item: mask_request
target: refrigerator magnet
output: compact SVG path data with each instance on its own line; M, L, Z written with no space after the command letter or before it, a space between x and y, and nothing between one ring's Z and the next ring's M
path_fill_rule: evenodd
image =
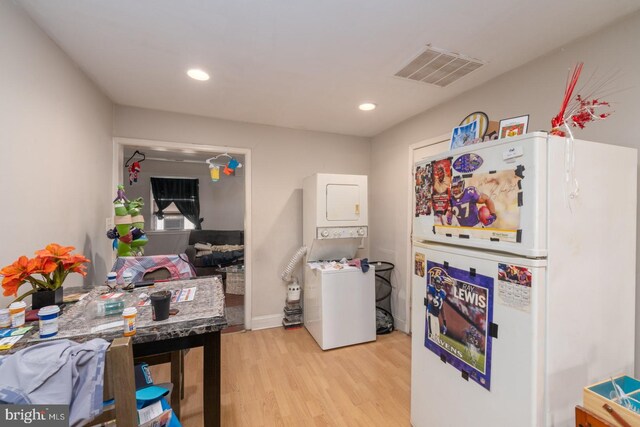
M416 252L415 254L414 267L414 271L417 276L421 277L425 277L425 271L426 265L425 254Z
M499 304L529 313L531 309L531 299L532 273L528 268L509 264L499 263L498 267L497 295Z
M459 156L453 163L453 167L457 172L462 173L469 173L474 171L481 167L484 162L483 158L479 155L475 153L469 153Z

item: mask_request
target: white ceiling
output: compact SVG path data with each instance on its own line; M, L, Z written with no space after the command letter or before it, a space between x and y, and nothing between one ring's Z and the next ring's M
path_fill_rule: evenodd
M639 0L490 0L478 1L390 0L17 0L31 16L115 103L240 121L371 137L393 125L542 55L640 8ZM426 43L489 62L485 66L445 88L400 79L392 76L424 48ZM190 67L199 67L211 72L210 82L197 82L186 77L185 72ZM356 106L363 101L376 102L379 108L372 112L360 112Z

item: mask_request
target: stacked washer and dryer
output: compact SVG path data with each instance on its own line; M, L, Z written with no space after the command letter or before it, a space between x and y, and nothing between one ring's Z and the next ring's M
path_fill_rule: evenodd
M375 271L372 265L366 273L360 268L343 264L336 265L329 262L344 259L352 260L368 234L367 193L367 176L334 174L316 174L303 180L303 241L308 250L304 270L304 288L303 293L305 326L323 350L376 340L375 285Z

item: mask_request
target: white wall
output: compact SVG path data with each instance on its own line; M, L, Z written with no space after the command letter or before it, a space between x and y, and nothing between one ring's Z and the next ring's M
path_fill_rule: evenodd
M247 148L252 149L252 248L253 252L252 293L252 316L256 325L273 321L276 326L281 316L286 296L286 289L279 276L291 257L302 244L302 181L304 177L319 172L369 175L370 149L369 139L317 132L281 128L128 107L116 106L113 136Z
M109 212L112 197L110 162L102 161L111 157L112 105L77 67L12 1L0 1L0 82L0 190L1 198L0 221L3 225L0 249L0 265L7 265L22 255L33 256L34 251L52 242L73 246L93 261L86 281L89 285L106 277L106 263L109 258L109 242L104 235L105 219ZM81 275L71 275L65 283L78 285L82 283ZM12 298L0 296L0 306L6 305ZM19 293L28 291L26 284Z
M615 112L605 121L589 124L587 128L576 132L577 138L640 148L640 53L636 45L640 37L640 13L635 13L627 18L590 36L567 45L563 48L517 69L502 75L479 88L468 92L447 103L405 121L373 138L371 168L372 207L371 230L372 239L370 249L373 258L391 259L396 265L394 280L396 287L393 295L394 313L403 324L406 318L405 303L407 296L405 292L406 270L409 261L407 228L410 214L406 204L411 191L408 185L408 146L414 143L448 133L469 113L480 110L486 112L492 121L530 113L529 130L549 130L551 117L557 114L563 96L567 72L579 60L586 62L582 79L583 83L597 70L596 78L617 71L621 72L611 87L620 91L604 98L613 102L612 108ZM637 340L637 358L640 353Z
M132 200L138 197L143 197L145 204L143 212L149 242L145 248L145 253L149 255L167 254L182 252L186 249L189 231L162 231L156 232L151 230L152 218L151 214L150 177L182 177L195 178L199 180L200 205L200 217L204 219L202 226L202 230L241 230L245 227L243 222L244 212L244 176L240 167L236 176L227 176L220 172L220 180L215 183L211 182L208 165L204 163L200 164L183 162L156 161L148 159L141 163L141 171L138 177L138 182L129 185L127 168L123 168L123 181L127 197ZM154 151L140 150L150 157L154 157ZM161 157L172 157L163 152ZM241 156L236 156L242 164Z

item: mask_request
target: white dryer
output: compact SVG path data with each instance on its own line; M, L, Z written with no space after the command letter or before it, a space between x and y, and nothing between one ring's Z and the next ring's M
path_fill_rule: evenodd
M308 249L305 268L303 293L305 326L323 350L376 340L375 299L375 274L373 266L365 273L357 267L346 267L339 270L329 269L321 270L309 268L309 263L321 261L339 260L343 258L352 259L363 240L368 236L367 187L367 177L360 175L318 174L305 178L303 184L303 242Z

